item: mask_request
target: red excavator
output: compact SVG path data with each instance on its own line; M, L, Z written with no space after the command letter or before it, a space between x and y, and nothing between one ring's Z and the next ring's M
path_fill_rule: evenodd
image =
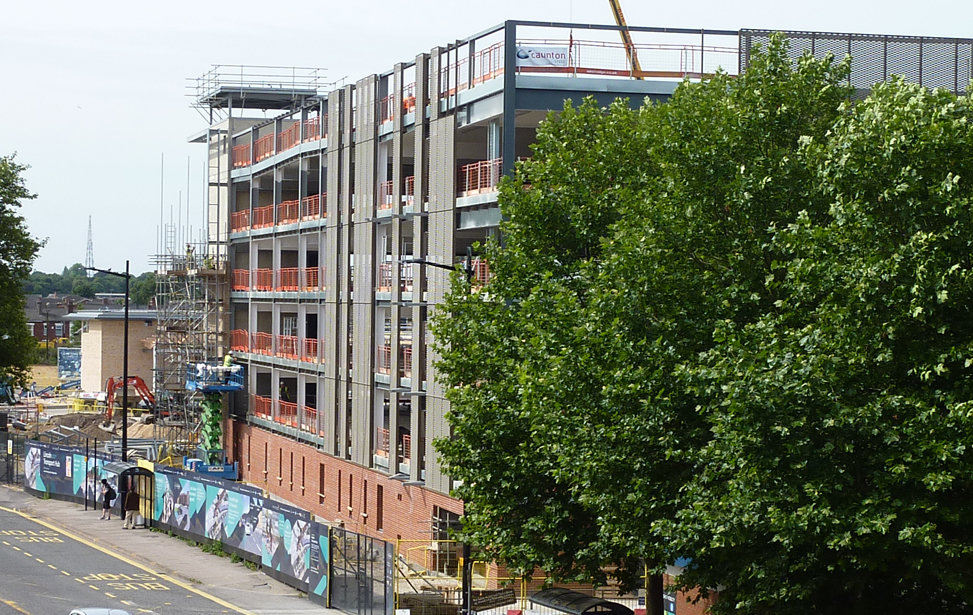
M106 422L110 423L112 420L116 391L119 391L123 385L123 377L110 377L106 382L105 389L107 394L106 403L107 407L106 412ZM155 405L155 400L154 396L142 378L138 376L129 376L128 381L128 386L132 388L151 410Z

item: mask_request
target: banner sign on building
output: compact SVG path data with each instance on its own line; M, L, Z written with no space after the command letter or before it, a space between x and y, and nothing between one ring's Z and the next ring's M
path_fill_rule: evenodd
M516 54L517 62L517 66L533 67L569 67L569 47L537 46L518 46Z

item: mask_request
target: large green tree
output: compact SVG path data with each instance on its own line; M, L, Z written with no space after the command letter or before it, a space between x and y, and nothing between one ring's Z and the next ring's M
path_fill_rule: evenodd
M25 305L23 287L31 271L32 264L42 243L29 234L24 217L16 211L28 200L35 197L26 187L22 174L26 167L17 163L13 156L0 157L0 376L24 385L28 380L29 368L34 356L36 345L26 324Z
M799 158L815 175L816 188L831 204L825 219L802 215L778 230L771 243L782 256L769 286L779 299L754 322L726 321L715 329L719 343L688 369L711 418L713 438L700 452L697 471L686 488L686 504L671 529L679 548L695 557L684 583L728 587L719 610L764 613L907 613L934 608L942 612L969 612L973 606L973 381L973 208L973 109L965 98L896 81L881 86L837 122L826 140L808 140Z
M526 571L536 565L557 577L603 580L607 570L632 585L638 557L657 567L678 557L692 558L682 584L723 589L719 612L770 613L912 609L923 595L948 608L966 608L968 533L969 426L965 373L968 237L966 100L896 83L851 106L846 62L790 60L785 42L776 38L743 75L681 85L670 102L631 111L621 104L599 110L591 101L549 120L539 131L533 158L501 190L503 242L484 247L495 278L478 292L458 277L435 326L452 413L454 438L438 443L449 473L463 481L457 494L466 500L465 537L498 561Z

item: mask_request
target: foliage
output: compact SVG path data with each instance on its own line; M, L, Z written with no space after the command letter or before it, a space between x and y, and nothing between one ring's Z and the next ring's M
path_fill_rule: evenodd
M968 101L895 81L851 106L847 61L789 59L786 42L775 37L744 75L681 85L670 102L633 111L621 103L600 110L590 99L541 125L533 159L500 187L503 240L482 247L494 277L482 290L458 276L434 322L441 375L451 406L452 437L436 442L448 473L463 482L456 494L466 502L463 537L501 563L521 572L539 567L558 578L604 580L608 572L633 586L641 557L657 568L682 556L693 560L679 580L684 587L723 588L717 613L912 612L924 605L961 613L970 602L973 425L970 419L971 314L970 195L966 183L973 165Z
M837 604L829 612L910 612L934 607L942 612L968 612L973 601L973 522L971 518L973 423L970 418L973 353L973 259L970 252L973 161L973 113L968 100L897 81L880 87L838 122L826 141L809 141L800 158L815 174L816 188L832 202L828 218L816 222L804 214L779 231L772 241L783 256L773 286L779 302L753 323L724 322L716 329L720 342L689 370L712 414L713 438L700 453L700 470L685 488L689 502L672 528L675 540L696 559L683 582L728 585L722 610L752 612L810 612L806 605ZM747 566L739 566L740 550L749 555Z
M38 294L44 296L54 294L63 295L72 294L93 299L97 293L107 293L124 294L124 278L96 272L90 279L83 265L77 263L69 267L65 267L60 274L32 271L23 291L27 294ZM130 280L130 300L134 306L148 306L155 297L155 272L145 272Z
M16 211L25 201L35 198L26 187L22 174L28 168L16 162L14 156L0 157L0 379L7 379L16 384L25 385L29 380L29 367L36 349L36 345L27 326L23 290L34 260L43 243L30 235L23 217Z

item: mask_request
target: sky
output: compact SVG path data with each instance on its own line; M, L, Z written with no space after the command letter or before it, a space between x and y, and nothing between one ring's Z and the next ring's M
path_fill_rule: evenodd
M465 38L508 19L613 24L608 0L492 0L481 2L437 0L372 0L304 2L192 1L141 2L36 0L31 2L1 1L0 11L0 155L17 154L17 162L31 166L24 174L28 189L38 195L21 209L32 235L46 240L34 269L51 273L85 260L90 215L95 267L122 271L128 259L134 273L150 270L162 219L203 228L204 146L188 143L188 137L206 128L206 121L190 105L188 84L217 64L322 67L331 81L347 77L352 82L369 74L385 72L431 48ZM667 3L621 0L628 23L634 26L739 30L744 28L958 37L973 37L973 4L967 0L930 0L920 3L897 0L817 0L813 2L728 2L724 0L685 0Z

